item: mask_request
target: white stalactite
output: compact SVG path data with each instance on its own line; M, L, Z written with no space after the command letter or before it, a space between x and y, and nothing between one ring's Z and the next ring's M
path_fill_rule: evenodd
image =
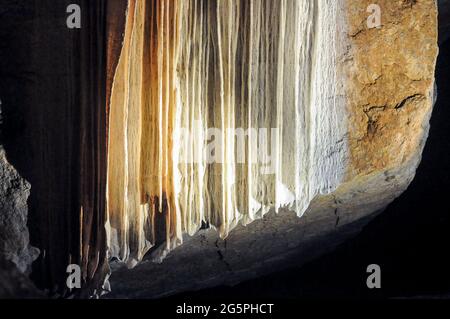
M130 0L123 50L116 73L111 100L108 184L108 231L110 255L134 265L157 240L160 220L164 220L166 251L181 243L183 233L194 235L205 223L217 228L223 238L239 223L247 224L263 216L271 209L289 208L302 216L315 196L332 192L340 183L345 172L345 105L338 96L339 77L337 70L339 11L343 1L327 0L156 0L152 1ZM212 157L217 160L211 164L211 147L216 151Z

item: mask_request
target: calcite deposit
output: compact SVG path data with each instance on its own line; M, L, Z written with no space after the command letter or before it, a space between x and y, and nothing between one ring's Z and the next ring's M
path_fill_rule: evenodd
M334 1L129 1L123 46L113 82L109 117L108 224L110 255L134 264L156 243L158 214L164 216L165 247L167 251L182 243L184 233L193 235L205 224L217 229L223 239L239 223L248 224L264 216L271 209L289 208L301 217L315 196L333 192L343 179L347 168L346 105L338 72L339 30L344 28L340 7Z

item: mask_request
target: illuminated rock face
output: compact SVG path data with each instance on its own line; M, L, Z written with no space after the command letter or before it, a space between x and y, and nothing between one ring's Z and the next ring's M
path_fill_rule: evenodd
M108 182L108 227L110 255L133 265L155 244L158 230L158 215L164 216L162 224L166 248L164 253L182 243L184 233L193 235L205 224L217 229L224 239L238 223L248 224L262 217L272 209L288 208L302 216L315 196L333 192L344 178L347 165L347 110L337 64L339 37L337 30L343 28L341 8L336 1L182 1L129 1L123 46L113 82L110 108Z
M181 233L193 234L200 228L202 220L218 229L219 233L203 228L193 236L183 236L184 241L163 264L144 263L132 271L120 270L112 275L113 297L155 297L200 287L234 283L293 265L298 265L328 251L353 234L404 191L414 177L428 133L429 119L434 99L434 70L437 53L436 3L431 0L415 1L379 1L382 27L370 29L367 24L369 1L318 1L185 1L178 3L177 28L177 61L171 84L178 99L174 105L173 132L200 132L192 139L173 139L172 154L178 155L178 149L192 150L192 156L205 149L203 133L209 128L278 128L274 150L274 174L260 174L261 163L241 165L237 159L239 145L246 147L246 155L252 154L247 139L241 144L225 134L221 156L229 160L219 164L175 165L171 178L175 189L169 191L173 218L155 208L150 216L164 216L174 231L160 241L165 243L163 254L181 242ZM110 236L110 247L135 247L133 243ZM127 216L132 221L138 210L129 215L109 210L109 216ZM155 223L147 223L143 237L155 230ZM165 193L146 193L157 202ZM149 256L160 261L161 250L155 250ZM140 259L123 254L119 258L127 261Z

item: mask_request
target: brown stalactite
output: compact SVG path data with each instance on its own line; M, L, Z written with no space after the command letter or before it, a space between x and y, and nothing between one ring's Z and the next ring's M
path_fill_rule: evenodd
M106 217L105 198L106 194L107 122L106 97L106 39L105 35L106 27L107 1L101 0L93 3L89 2L89 8L85 14L85 20L88 24L87 32L82 32L81 39L81 65L82 75L80 79L83 87L88 83L90 90L81 90L82 99L80 112L82 116L81 125L81 142L80 146L81 154L81 170L80 211L82 211L82 261L83 279L89 285L93 285L92 289L99 289L109 268L107 259L105 226Z
M175 214L172 172L171 144L174 125L176 96L175 91L175 64L178 42L178 1L133 1L128 2L127 17L123 45L115 72L110 101L109 125L108 200L108 208L109 212L108 229L115 231L109 235L115 244L110 245L111 255L127 261L132 264L142 259L144 253L155 244L155 234L152 221L158 219L157 213L165 216L165 231L167 238L166 242L169 246L172 238L179 236L179 232L170 221L175 218L170 215ZM153 230L144 232L144 228Z

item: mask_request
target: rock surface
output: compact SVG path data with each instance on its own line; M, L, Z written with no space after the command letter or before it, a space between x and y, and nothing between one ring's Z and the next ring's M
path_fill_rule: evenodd
M30 184L20 176L14 168L7 160L5 152L1 144L0 147L0 298L37 298L42 296L28 277L31 270L31 264L38 256L39 250L29 245L29 234L27 225L28 213L27 199L30 193ZM0 109L0 124L1 122L1 107Z
M20 272L24 273L29 272L32 263L37 257L38 253L37 249L29 245L29 234L27 226L27 217L28 213L27 200L30 193L30 186L7 161L4 149L0 146L0 260L5 260L10 261L16 265Z

